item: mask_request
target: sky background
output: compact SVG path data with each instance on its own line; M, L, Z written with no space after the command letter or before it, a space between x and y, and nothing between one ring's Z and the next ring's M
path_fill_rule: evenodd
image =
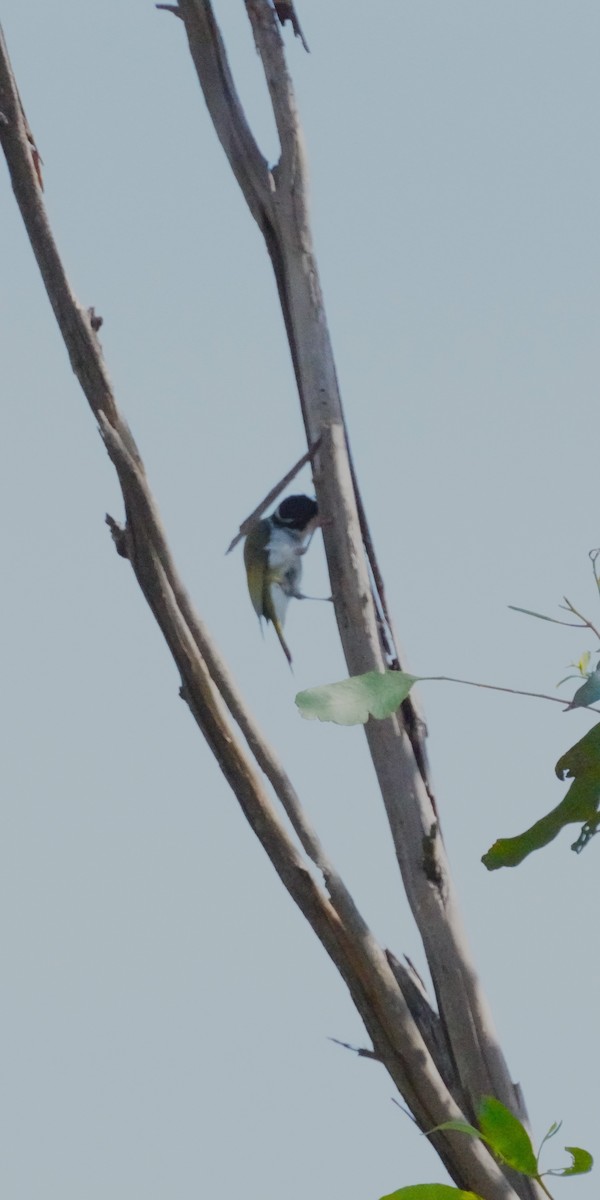
M0 190L0 328L3 405L0 476L3 523L0 910L2 1045L0 1192L9 1200L174 1200L243 1194L247 1200L373 1200L403 1184L446 1179L432 1151L395 1104L388 1075L328 1041L366 1042L344 985L276 877L178 696L178 677L128 566L114 551L103 515L122 517L117 481L67 359L3 169ZM593 0L436 0L329 3L297 0L310 55L285 32L311 166L314 233L355 460L389 598L409 668L550 693L592 639L509 612L508 603L553 612L564 594L598 621L598 600L586 554L600 543L597 478L600 165L597 150L599 7ZM402 891L362 731L301 722L292 700L296 691L346 674L330 606L291 605L286 631L296 664L292 677L271 630L263 642L245 589L241 552L223 556L237 526L306 448L269 260L209 122L179 21L139 0L29 6L4 0L1 15L26 111L43 157L48 211L76 294L105 317L101 337L118 400L138 440L183 578L247 698L284 761L324 842L380 941L426 968ZM565 1142L600 1153L597 1019L600 991L597 932L599 845L575 857L568 832L516 870L487 874L479 858L496 837L518 833L562 799L553 764L592 724L592 716L540 702L430 682L421 688L445 836L471 943L513 1075L523 1087L537 1141L553 1120L565 1120L545 1163L560 1166ZM217 4L242 99L265 154L275 162L277 143L243 5ZM328 594L322 547L316 537L304 567L306 591ZM597 1174L552 1186L556 1196L597 1197Z

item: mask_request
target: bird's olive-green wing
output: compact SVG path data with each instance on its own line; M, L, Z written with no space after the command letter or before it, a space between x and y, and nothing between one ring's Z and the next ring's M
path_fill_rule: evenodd
M247 536L244 545L244 559L249 593L254 609L259 617L271 617L268 611L269 603L267 580L267 547L270 531L268 522L264 520L258 523Z
M291 665L292 658L284 637L281 624L276 612L271 593L271 584L277 581L277 572L269 571L267 547L271 531L269 521L263 520L255 526L247 536L244 545L244 557L249 593L254 608L259 618L264 618L272 623L289 664Z

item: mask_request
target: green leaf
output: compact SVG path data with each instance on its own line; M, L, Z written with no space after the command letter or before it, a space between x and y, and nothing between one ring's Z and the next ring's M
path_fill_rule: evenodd
M563 1177L578 1175L590 1172L593 1166L593 1157L587 1150L577 1147L572 1147L568 1146L564 1148L571 1156L573 1161L570 1167L560 1169L556 1169L543 1173L546 1174Z
M572 778L573 782L560 804L522 834L511 838L499 838L481 859L488 870L516 866L530 854L551 842L566 825L580 822L593 828L599 822L598 812L600 800L600 724L597 724L577 743L560 758L556 765L555 772L560 779ZM573 847L582 848L589 838L582 843L576 842Z
M370 715L378 719L386 718L396 711L419 677L396 671L377 672L373 671L338 682L309 689L298 693L295 700L303 719L327 721L342 725L365 724Z
M493 1097L485 1097L479 1106L478 1118L482 1134L497 1157L504 1163L530 1177L536 1177L538 1173L537 1160L528 1133L520 1121L499 1101Z
M578 742L567 751L557 762L555 771L559 779L576 778L591 774L596 776L600 783L600 723L598 723Z
M383 1200L482 1200L477 1194L465 1191L446 1184L419 1184L400 1189L380 1199Z
M553 1137L557 1134L562 1125L562 1121L560 1122L553 1122L544 1136L540 1145L538 1153L538 1164L539 1162L540 1156L544 1145Z
M452 1120L443 1123L427 1131L427 1136L439 1130L449 1130L463 1133L481 1139L481 1131L469 1123L461 1120Z
M499 1101L492 1097L484 1097L478 1109L479 1130L463 1120L456 1120L445 1122L429 1132L439 1130L452 1130L476 1137L486 1142L499 1160L528 1176L537 1176L537 1162L529 1136L520 1121Z

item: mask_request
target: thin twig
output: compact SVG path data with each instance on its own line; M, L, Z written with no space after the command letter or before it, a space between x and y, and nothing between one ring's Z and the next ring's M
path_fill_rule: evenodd
M226 552L227 555L235 548L242 538L246 536L263 513L274 501L307 463L313 459L321 443L320 437L313 445L298 461L284 477L275 485L264 499L248 517L240 524L238 533L232 540Z
M586 627L579 622L570 622L566 621L530 610L524 608L520 606L510 604L506 606L513 611L552 623L571 628L583 628Z
M596 564L600 555L600 549L596 548L589 551L588 557L590 558L595 582L598 589L600 590L600 578L596 569Z
M392 1103L400 1109L404 1115L408 1117L410 1121L414 1124L415 1122L413 1116L407 1108L398 1101L396 1097L391 1097Z
M349 1050L358 1056L361 1057L369 1058L376 1061L381 1061L380 1056L370 1049L358 1047L334 1037L331 1036L327 1039L339 1047Z
M569 611L580 619L585 627L589 628L600 641L600 632L593 623L576 609L566 596L563 598L566 604L558 606L568 611Z
M552 696L545 694L477 682L453 677L441 676L418 676L419 682L426 681L443 681L496 691L533 698L539 698L565 706L565 698ZM587 711L596 712L600 712L600 709L596 709L590 706L584 706Z

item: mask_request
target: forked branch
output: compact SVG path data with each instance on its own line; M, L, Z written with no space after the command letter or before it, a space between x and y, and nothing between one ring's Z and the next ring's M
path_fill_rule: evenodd
M389 619L379 571L370 580L363 546L369 531L364 513L359 517L359 498L348 451L348 439L311 234L306 187L307 170L295 98L276 15L269 0L246 0L246 7L270 96L281 145L280 160L270 173L270 188L262 195L259 215L229 148L240 140L215 121L215 128L265 240L272 261L309 445L321 438L320 450L313 467L318 506L328 520L323 532L337 622L350 675L383 668L385 656L380 635L382 613ZM513 1086L466 942L434 805L423 742L423 726L411 702L400 717L368 723L365 730L386 810L406 892L422 938L448 1045L471 1120L482 1095L492 1093L523 1118L520 1092ZM209 39L213 35L212 52L220 58L222 75L228 78L228 97L233 87L222 40L215 35L216 24L210 0L179 0L179 9L210 114L225 107L208 94L216 76L206 77L196 40L200 23ZM238 96L227 108L228 121L236 122L241 106ZM522 1196L537 1196L537 1187L525 1180L518 1185ZM371 536L368 544L374 561ZM378 594L376 606L372 581Z
M102 438L119 477L126 517L123 530L110 518L119 553L128 559L171 652L181 679L181 693L250 823L283 882L345 980L375 1049L423 1130L466 1114L483 1079L479 1061L475 1068L476 1081L459 1063L455 1014L448 1007L448 992L455 988L462 1013L465 1055L482 1043L487 1088L504 1098L494 1042L485 1045L486 1030L465 975L470 969L467 958L450 959L439 930L436 936L444 951L435 981L443 1012L440 1022L396 963L386 958L312 829L289 778L246 707L179 578L136 446L114 398L93 319L79 304L69 284L48 223L17 88L0 31L0 137L17 200L75 373L99 424ZM273 84L273 94L281 108L278 122L288 157L273 194L273 179L252 137L237 98L210 4L182 0L180 7L214 121L250 207L264 231L270 223L270 252L281 268L280 290L288 299L287 330L294 343L309 445L322 438L315 475L319 501L335 528L325 527L338 621L349 661L359 670L382 661L355 501L342 412L308 229L303 228L303 263L299 266L288 222L305 218L297 157L297 122L292 110L289 78ZM407 889L414 905L423 904L422 880L435 902L424 905L442 929L447 918L449 886L427 794L407 734L398 722L389 721L371 732L371 747L396 841L406 835L410 844ZM489 1200L510 1200L535 1194L509 1182L481 1144L445 1131L432 1135L434 1146L459 1186L479 1192ZM263 62L281 64L281 39L269 4L249 0L248 7ZM435 885L423 870L424 832L437 852ZM266 779L291 825L279 817ZM451 963L454 973L446 986L443 977ZM429 962L435 940L426 943ZM454 1026L448 1043L443 1030ZM317 338L309 352L307 337ZM344 595L346 584L357 591Z

